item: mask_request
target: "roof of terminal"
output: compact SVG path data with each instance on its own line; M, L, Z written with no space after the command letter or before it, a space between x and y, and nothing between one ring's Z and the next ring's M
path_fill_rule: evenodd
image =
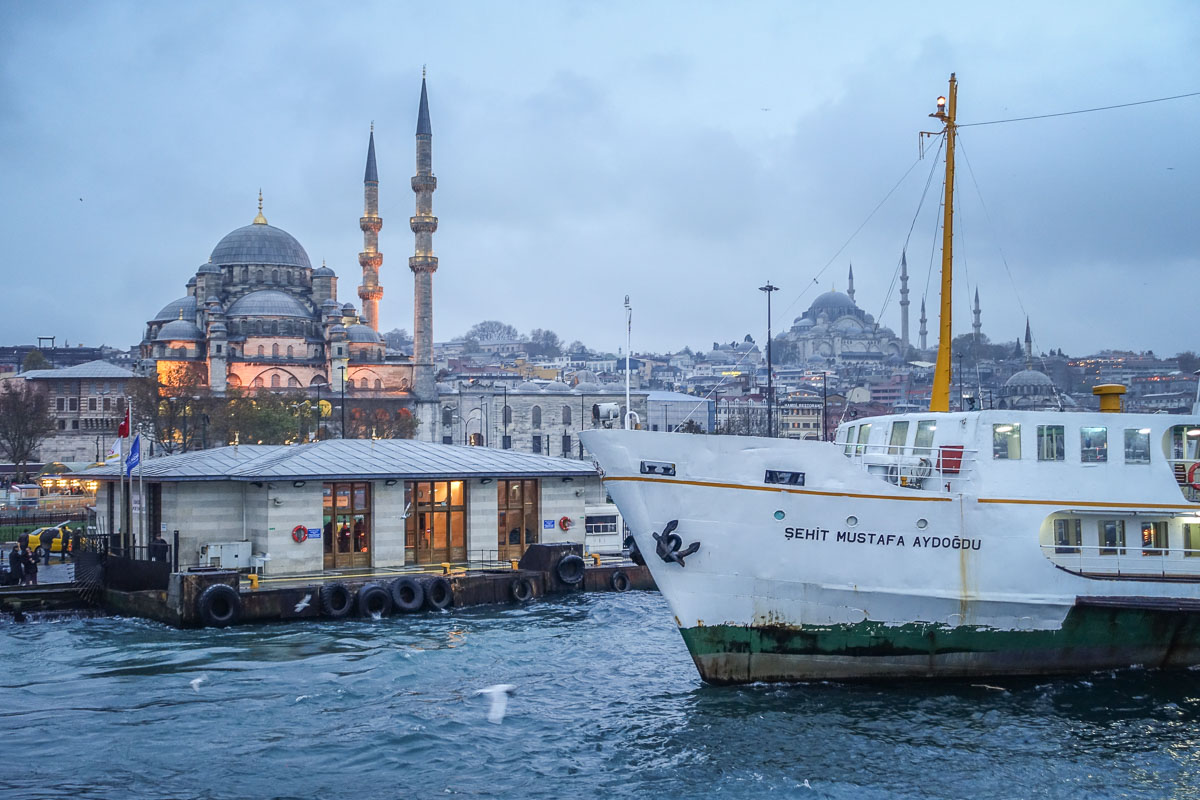
M314 480L433 479L484 477L582 477L598 475L590 462L481 447L458 446L403 440L374 440L336 439L301 445L251 445L229 446L145 460L141 467L142 478L163 481L214 481ZM121 477L124 473L121 465L115 463L85 471L79 475L100 479Z

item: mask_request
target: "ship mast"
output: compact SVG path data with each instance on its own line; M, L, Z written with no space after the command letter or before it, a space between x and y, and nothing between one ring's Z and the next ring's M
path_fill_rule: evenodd
M937 101L938 111L930 116L943 121L946 140L945 183L943 233L943 249L940 292L940 319L938 349L930 406L931 412L945 412L949 410L949 395L951 384L951 345L952 335L951 326L953 213L954 163L954 150L956 133L956 103L957 81L953 72L949 80L948 103L947 109L947 97L939 97Z

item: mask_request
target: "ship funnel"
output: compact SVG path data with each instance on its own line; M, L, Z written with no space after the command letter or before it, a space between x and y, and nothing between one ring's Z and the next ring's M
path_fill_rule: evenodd
M1118 413L1122 411L1122 401L1121 396L1127 392L1126 387L1120 384L1101 384L1093 387L1093 394L1099 397L1100 405L1100 411L1106 413Z

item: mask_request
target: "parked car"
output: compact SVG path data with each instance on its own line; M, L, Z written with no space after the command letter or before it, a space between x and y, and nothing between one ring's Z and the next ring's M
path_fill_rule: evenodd
M29 546L36 554L42 547L42 554L47 549L52 553L70 552L72 532L66 521L56 525L39 528L29 533Z

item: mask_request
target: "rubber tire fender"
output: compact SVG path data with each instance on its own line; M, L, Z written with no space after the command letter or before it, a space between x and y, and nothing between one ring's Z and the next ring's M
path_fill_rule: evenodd
M610 575L609 584L611 589L616 592L623 592L628 591L631 587L631 582L629 577L623 570L616 570Z
M510 584L509 589L510 596L513 601L519 603L525 603L532 599L534 593L533 582L527 577L521 576L513 579Z
M367 583L359 588L357 596L357 610L360 617L373 617L376 612L382 617L387 616L392 612L393 604L390 592L378 583ZM372 611L373 605L377 610Z
M348 586L341 582L332 582L321 587L320 594L320 602L322 614L327 617L334 618L341 618L347 616L354 607L354 594Z
M582 582L584 578L585 561L579 555L573 554L569 554L560 559L555 568L555 573L559 580L564 583L570 585L576 585Z
M202 624L207 627L224 628L236 622L240 616L241 606L240 596L237 590L227 584L222 583L209 586L202 592L197 601L197 612Z
M444 610L453 604L453 591L450 583L446 578L438 576L427 581L425 587L425 606L431 610Z
M389 587L389 591L394 608L402 613L413 613L421 610L425 602L425 589L421 582L411 577L401 577L392 581Z

